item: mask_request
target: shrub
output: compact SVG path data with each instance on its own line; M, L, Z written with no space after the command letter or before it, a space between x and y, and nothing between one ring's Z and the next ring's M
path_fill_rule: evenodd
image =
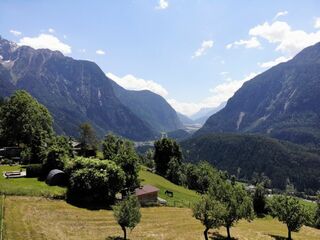
M113 203L116 193L120 191L123 187L125 182L125 175L122 169L113 162L108 160L91 159L80 157L70 164L66 169L70 176L68 188L67 195L68 200L74 202L78 202L86 204L99 203Z
M26 166L26 176L30 178L38 177L42 177L43 175L43 171L42 164L31 164Z

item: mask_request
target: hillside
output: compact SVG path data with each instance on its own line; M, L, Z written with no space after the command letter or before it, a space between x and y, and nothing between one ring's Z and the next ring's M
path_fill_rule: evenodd
M177 115L176 111L168 104L164 98L152 92L147 90L137 91L127 90L117 84L113 81L111 81L112 86L116 96L120 101L123 104L127 107L133 112L141 119L157 132L178 130L176 129L182 128L182 124L180 120Z
M186 161L197 162L201 160L205 160L211 163L219 169L226 170L231 174L235 175L239 178L250 180L255 172L259 173L263 173L271 179L273 187L284 189L288 180L295 185L298 190L303 191L307 189L312 189L316 191L320 188L320 155L309 152L306 148L300 146L270 138L256 135L241 134L208 134L210 135L199 136L185 141L181 143Z
M215 132L256 133L261 133L284 140L287 140L312 147L320 147L320 106L319 102L320 90L320 43L303 50L290 61L278 65L257 76L251 80L244 83L242 87L228 101L226 107L209 118L205 124L196 134L197 136Z
M4 39L0 38L0 96L6 97L13 93L16 89L23 89L27 91L41 103L47 107L53 116L55 129L58 134L64 134L77 137L79 124L86 121L90 122L94 126L100 137L110 131L131 139L138 140L153 139L157 134L153 129L119 101L114 92L111 84L111 80L106 77L104 73L95 63L81 60L75 60L69 57L66 57L58 51L51 51L47 49L41 49L37 50L25 46L19 47L15 44Z

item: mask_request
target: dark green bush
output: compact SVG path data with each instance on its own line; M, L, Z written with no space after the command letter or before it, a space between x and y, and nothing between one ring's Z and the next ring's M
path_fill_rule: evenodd
M42 177L43 175L43 169L42 164L31 164L26 166L26 176L30 178L38 177Z

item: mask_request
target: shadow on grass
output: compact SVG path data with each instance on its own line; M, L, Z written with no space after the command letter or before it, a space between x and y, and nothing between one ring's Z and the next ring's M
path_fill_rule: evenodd
M112 210L112 207L109 205L104 204L106 203L100 203L88 202L72 201L67 199L66 202L69 204L79 208L84 208L88 210Z
M236 238L231 237L231 239L229 239L226 237L217 232L213 232L212 235L211 237L210 235L210 239L213 240L239 240Z
M269 234L269 236L276 240L287 240L287 237L280 236L276 235L273 235Z
M105 239L106 240L123 240L124 238L117 236L110 236ZM129 239L127 238L127 240L131 240Z

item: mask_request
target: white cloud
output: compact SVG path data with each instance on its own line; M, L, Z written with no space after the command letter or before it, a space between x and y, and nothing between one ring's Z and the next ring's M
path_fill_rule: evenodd
M78 50L80 51L78 52L82 53L86 53L86 49L83 48Z
M258 74L254 73L250 73L241 80L234 80L230 79L222 84L219 84L210 90L211 96L204 99L197 103L187 102L181 102L177 100L173 99L169 99L167 100L175 110L188 116L192 115L199 111L201 108L216 107L222 103L228 100L243 84L245 82L253 78Z
M55 30L53 28L49 28L48 31L50 33L55 33Z
M68 45L62 42L56 37L52 35L48 34L40 34L39 36L35 37L25 37L21 38L18 44L19 45L26 45L36 49L44 49L57 50L63 53L63 54L67 54L71 53L71 47Z
M257 38L255 37L253 37L247 40L242 40L236 41L227 45L226 47L227 49L231 49L232 47L241 46L245 46L245 48L257 48L261 46L261 45Z
M273 21L274 21L279 18L279 17L284 16L288 14L288 11L281 11L277 13L273 19Z
M22 35L22 32L15 30L10 30L10 33L14 35L14 36L18 36Z
M196 50L193 56L191 57L194 58L199 57L206 54L207 50L213 47L213 43L215 43L211 40L206 40L208 41L203 41L200 48Z
M229 74L229 72L227 72L223 71L225 72L220 72L220 75L225 76Z
M274 60L262 63L258 63L258 65L262 68L270 68L280 63L290 61L288 60L292 59L292 57L288 57L283 56L279 57Z
M130 74L126 75L122 77L119 77L109 72L109 73L106 74L107 76L118 84L126 89L131 90L149 90L164 97L168 96L168 92L164 87L157 83L151 80L145 80L141 78L138 78Z
M307 33L301 30L292 30L288 23L280 21L277 21L270 24L267 22L256 26L249 31L249 35L257 37L260 37L265 39L271 43L277 44L276 50L285 53L289 56L293 56L304 48L308 46L312 45L320 41L320 31L315 32Z
M166 0L159 0L159 2L157 6L156 5L156 9L162 10L168 8L169 6L169 2Z
M101 55L105 55L105 51L104 51L100 49L98 49L97 51L96 49L96 54Z
M315 28L319 29L320 27L320 17L319 17L315 19L314 28Z

